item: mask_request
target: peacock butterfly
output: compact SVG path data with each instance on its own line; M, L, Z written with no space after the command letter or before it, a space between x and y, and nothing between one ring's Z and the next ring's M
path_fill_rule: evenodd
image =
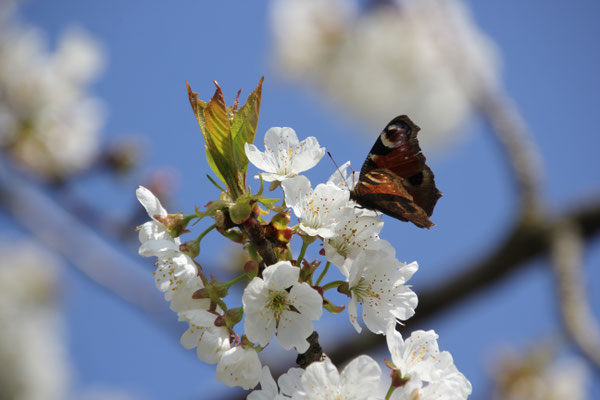
M402 115L395 118L386 125L368 155L361 169L358 181L350 193L350 198L364 208L376 210L403 221L409 221L421 228L429 228L434 225L429 219L437 201L442 195L435 185L433 171L425 164L426 158L422 153L418 142L417 135L420 127L413 123L408 116Z

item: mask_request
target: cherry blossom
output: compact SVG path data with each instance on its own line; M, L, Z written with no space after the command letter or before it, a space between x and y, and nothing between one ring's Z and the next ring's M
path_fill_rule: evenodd
M343 190L352 190L358 181L359 179L359 171L353 171L349 176L346 169L351 168L350 161L348 161L343 164L332 173L327 182L327 183L331 183Z
M216 379L231 387L239 386L246 390L254 388L258 383L261 376L261 363L255 349L251 348L245 348L241 346L236 346L224 352L217 365L216 374Z
M361 303L363 312L362 317L368 329L377 334L384 334L389 323L410 318L413 314L418 302L417 295L405 284L418 269L418 264L414 262L407 264L401 262L391 255L382 252L366 251L356 260L348 260L349 277L348 281L352 296L348 307L348 311L351 323L360 334L362 329L358 323L357 312L357 303Z
M347 207L341 211L334 228L335 234L332 238L324 240L323 244L327 260L339 268L342 273L348 278L350 272L345 268L349 265L345 263L346 259L356 259L364 250L377 250L395 257L395 250L389 242L380 239L378 235L383 226L383 222L379 217L363 214L353 207Z
M221 327L215 326L214 322L217 317L216 315L205 310L194 310L184 311L179 313L179 319L184 320L189 322L189 328L184 333L181 338L181 343L184 348L188 349L197 348L197 355L199 359L207 363L212 364L217 363L224 352L230 349L230 334L226 327Z
M438 336L433 330L427 331L414 331L405 342L401 335L395 328L395 323L390 323L387 328L386 339L395 369L400 371L401 377L411 381L410 394L406 388L394 393L393 399L433 399L442 398L450 400L463 400L469 396L472 390L470 382L455 367L451 354L446 351L439 352L437 340Z
M300 381L300 389L293 394L292 400L380 400L384 399L376 394L381 374L381 370L378 364L371 357L363 355L356 358L349 363L340 374L329 358L322 362L314 362L307 367Z
M261 373L260 383L261 387L261 390L256 390L249 394L247 398L249 400L281 400L290 399L293 394L294 393L299 390L300 383L304 370L300 368L292 368L286 373L280 376L276 385L268 366L264 366Z
M281 261L266 268L263 272L263 278L255 277L248 285L244 291L242 298L245 314L244 328L248 339L258 343L262 346L266 346L273 336L276 329L279 343L286 349L296 348L300 354L308 350L309 344L306 339L313 331L313 320L318 320L322 313L322 299L319 293L307 284L298 282L300 269L292 266L288 261Z
M266 132L264 142L266 151L262 152L253 144L245 143L245 152L248 160L258 168L265 171L262 175L263 180L268 182L275 181L283 181L309 169L315 166L325 154L325 148L319 147L319 143L315 137L309 137L300 143L295 132L292 128L284 127L273 127Z
M154 273L156 286L160 291L165 292L165 297L168 301L173 298L175 291L189 280L197 277L197 268L193 260L179 250L180 239L171 237L166 228L158 219L167 216L167 212L156 197L147 188L140 186L136 191L137 198L153 220L144 223L139 229L139 239L141 243L138 254L148 257L153 256L157 257L156 269Z
M334 227L343 209L347 206L349 199L349 190L342 190L333 184L320 184L313 190L309 180L304 176L299 176L282 182L282 186L285 194L285 200L287 205L292 208L297 218L302 219L299 228L305 233L310 236L320 236L324 238L330 238L335 236L335 232Z

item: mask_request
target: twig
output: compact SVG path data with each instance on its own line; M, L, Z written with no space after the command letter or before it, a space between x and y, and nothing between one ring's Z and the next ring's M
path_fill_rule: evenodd
M260 223L253 214L241 225L242 231L248 236L249 240L253 243L266 265L267 266L277 263L277 258L274 252L271 243L265 238L264 231Z
M540 193L541 182L543 177L541 156L533 141L524 121L512 100L498 89L484 89L477 101L482 113L492 128L494 134L502 148L508 164L511 169L516 185L521 195L521 212L525 219L536 218L544 211Z
M586 296L582 271L582 238L576 226L570 221L566 220L556 224L552 239L552 258L556 279L562 317L566 332L581 352L596 368L600 371L600 327L589 307Z

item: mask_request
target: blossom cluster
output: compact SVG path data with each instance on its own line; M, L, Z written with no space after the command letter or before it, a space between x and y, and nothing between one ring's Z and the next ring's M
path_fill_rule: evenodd
M474 109L483 91L498 86L498 56L493 42L476 24L462 0L408 0L372 1L367 8L356 0L271 0L271 28L273 40L273 57L283 77L319 92L319 97L329 101L366 125L372 131L380 129L381 122L400 110L413 117L428 134L420 139L423 147L450 143L451 133L457 133Z
M181 243L180 237L190 220L214 215L216 229L225 236L244 243L242 224L225 223L242 201L235 202L224 193L218 201L208 204L206 212L188 215L167 213L157 198L146 188L138 188L137 197L152 219L139 227L140 255L156 257L155 282L181 320L190 326L180 339L183 346L190 349L195 347L199 358L208 363L216 363L216 378L228 385L251 389L260 382L262 388L251 393L248 399L432 399L436 398L465 399L471 392L470 382L455 368L451 355L438 349L437 336L433 331L416 331L405 342L395 325L412 317L418 304L417 296L407 283L418 268L417 262L405 263L398 260L392 245L379 237L384 223L374 212L356 207L349 197L349 190L355 182L355 175L347 176L348 163L339 171L335 171L327 182L313 186L307 177L300 174L316 165L326 152L314 137L299 141L293 128L270 128L265 135L265 151L260 151L254 144L246 143L244 149L248 160L262 171L256 178L272 182L272 190L280 185L284 194L284 205L292 210L298 221L297 226L289 227L289 212L263 199L277 214L268 224L262 217L270 212L255 206L249 218L258 218L267 235L286 250L278 252L278 261L269 265L250 260L243 275L229 282L210 281L194 260L204 233L195 240ZM303 353L309 349L309 337L314 329L313 322L320 319L324 308L332 313L347 309L351 325L360 333L362 329L358 316L360 307L363 324L373 333L386 335L391 356L387 364L392 371L391 388L386 397L377 393L381 378L381 366L367 355L356 358L340 373L330 360L310 364L305 370L293 368L279 378L276 385L267 366L263 367L257 354L275 338L281 347ZM318 240L322 243L326 264L317 279L313 277L321 262L304 260L307 247ZM245 279L249 280L242 294L242 307L230 308L225 301L229 287ZM335 306L324 296L332 288L348 297L347 305ZM302 239L302 248L297 258L292 258L289 243L294 234ZM322 283L331 264L337 268L344 279ZM233 327L243 319L243 334L239 335Z
M89 95L88 86L97 76L103 66L103 53L98 43L81 29L69 28L60 37L55 51L49 50L42 31L19 22L9 3L0 5L0 149L10 152L13 158L28 170L45 179L58 179L85 169L94 161L99 149L99 133L104 121L104 108L99 99Z

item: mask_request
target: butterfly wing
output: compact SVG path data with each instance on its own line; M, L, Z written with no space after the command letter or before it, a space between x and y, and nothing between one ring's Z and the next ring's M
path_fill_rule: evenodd
M425 195L420 188L426 187L425 191L430 191L434 176L428 168L429 173L425 172L421 181L411 183L409 179L400 177L386 169L375 169L365 173L351 192L351 199L355 200L358 204L366 208L376 210L403 221L409 221L422 228L429 228L434 225L429 219L436 201L442 195L436 190L433 202L427 200L425 209L420 203L418 199L422 199Z
M366 173L375 169L382 169L384 168L401 177L407 178L416 174L425 166L425 158L421 151L417 138L420 127L413 123L407 115L401 115L390 121L382 131L368 155L361 169L360 177L362 178Z
M389 122L379 136L361 169L359 180L351 195L355 201L363 207L377 210L398 219L411 222L420 227L429 227L434 224L427 218L432 215L434 207L441 195L435 184L433 171L426 165L426 160L420 149L417 137L420 128L405 115L401 115Z

